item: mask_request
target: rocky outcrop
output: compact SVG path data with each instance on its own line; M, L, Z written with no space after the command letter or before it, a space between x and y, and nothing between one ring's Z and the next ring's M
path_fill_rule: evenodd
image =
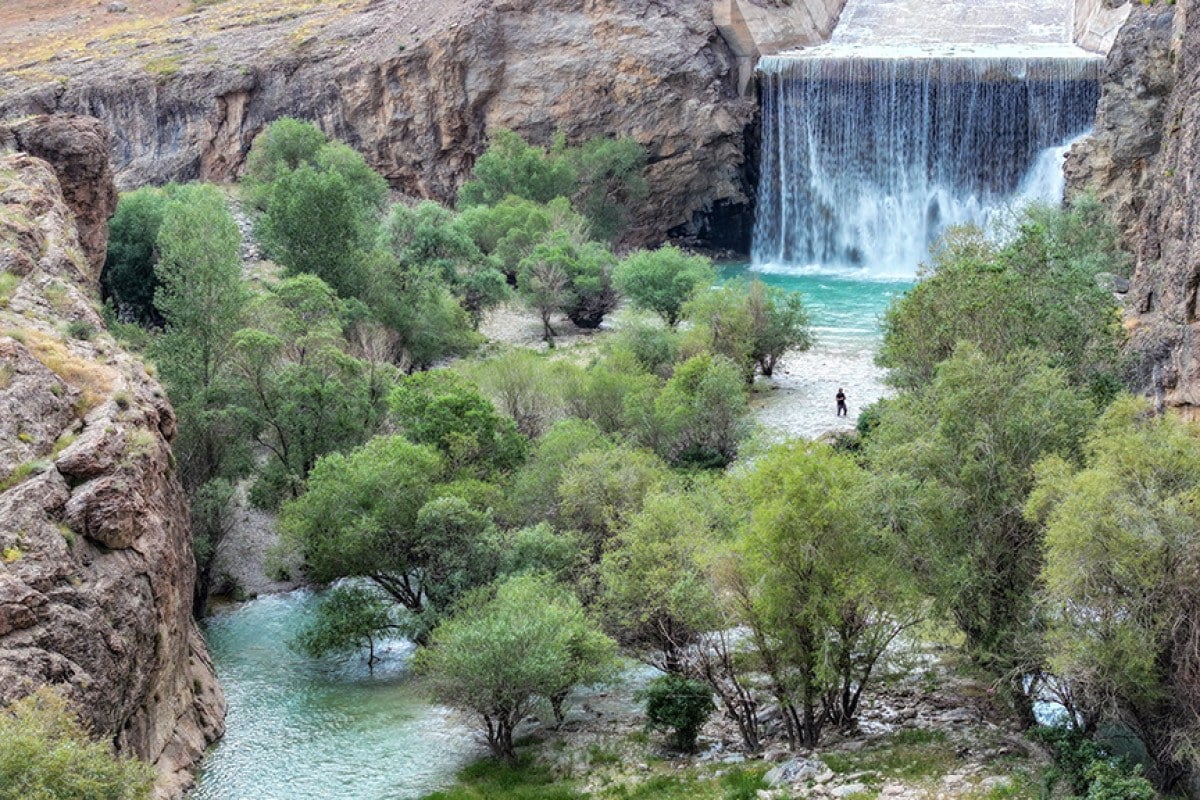
M1171 52L1173 32L1174 8L1169 6L1139 6L1122 28L1106 61L1102 78L1102 94L1098 105L1094 132L1071 149L1065 169L1069 190L1074 193L1091 192L1108 206L1116 223L1129 234L1131 250L1136 226L1149 189L1156 178L1150 166L1161 145L1164 131L1163 120L1175 76Z
M0 147L20 151L47 161L55 171L66 203L73 216L80 243L89 266L88 279L97 283L105 259L108 234L108 220L116 210L117 194L108 153L108 135L101 122L94 118L70 114L42 115L24 119L11 125L0 124Z
M124 351L107 332L96 309L94 262L103 256L103 216L111 207L112 186L87 186L89 175L103 182L107 138L93 120L33 120L16 128L21 145L56 158L56 166L27 154L0 155L0 703L7 703L46 683L58 687L74 701L94 732L112 739L118 751L152 761L158 770L157 798L178 798L189 783L196 760L223 729L224 699L190 611L195 570L186 500L174 470L170 446L177 422L163 390L141 360ZM65 193L76 203L97 202L93 215L75 218Z
M451 201L492 131L506 127L545 144L560 130L573 142L600 135L629 135L646 147L649 194L635 215L634 241L651 241L719 206L746 205L751 195L743 170L747 126L755 116L755 103L738 93L736 59L715 28L712 0L459 0L443 3L409 0L306 5L303 11L284 13L239 23L237 0L228 0L170 22L171 37L161 40L148 31L136 50L105 52L102 40L87 43L92 54L83 59L55 58L0 77L0 112L11 115L68 110L98 116L115 132L114 160L122 187L180 179L228 180L238 173L253 137L269 122L285 114L312 120L361 151L399 190L422 197Z
M1135 10L1119 36L1110 59L1097 122L1097 136L1072 153L1069 176L1073 188L1094 190L1112 209L1137 260L1126 307L1132 385L1154 398L1159 407L1174 407L1189 417L1200 420L1200 208L1194 188L1200 180L1200 18L1191 7L1195 0L1181 0L1175 5Z

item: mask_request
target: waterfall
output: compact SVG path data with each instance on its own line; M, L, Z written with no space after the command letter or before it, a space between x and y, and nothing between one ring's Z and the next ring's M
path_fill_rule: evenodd
M762 59L759 65L762 115L760 179L752 255L756 266L792 270L847 270L881 276L912 275L940 234L949 226L970 223L986 227L996 214L1029 200L1056 201L1063 197L1062 160L1071 141L1091 128L1098 96L1101 58L1072 47L942 49L826 46Z

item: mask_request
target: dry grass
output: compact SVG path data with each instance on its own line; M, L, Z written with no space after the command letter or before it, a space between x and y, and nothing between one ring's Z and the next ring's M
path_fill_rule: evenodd
M102 403L111 392L117 374L110 368L77 356L71 353L64 342L38 330L25 330L23 334L25 343L40 361L71 387L81 391L82 396L76 410L82 416Z

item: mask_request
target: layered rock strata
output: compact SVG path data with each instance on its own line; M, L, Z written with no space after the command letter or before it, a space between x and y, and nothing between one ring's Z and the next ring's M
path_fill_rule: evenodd
M125 351L106 331L97 310L95 265L103 261L104 222L116 203L110 175L102 167L108 139L95 119L29 119L14 131L0 131L0 140L55 157L54 165L26 153L0 155L0 703L9 702L45 684L57 686L74 701L95 733L111 738L118 751L153 762L157 770L156 798L181 797L206 746L222 733L225 702L190 610L195 573L187 502L175 473L170 444L176 429L176 418L160 384L140 359Z
M573 143L595 136L628 135L643 144L648 155L648 195L634 214L633 242L653 241L680 226L697 228L711 208L748 204L752 195L743 171L747 129L756 111L754 100L739 93L736 58L716 29L711 0L457 0L440 4L410 0L351 0L335 5L281 0L277 14L250 13L250 0L229 0L135 33L82 42L85 58L33 57L0 76L0 115L70 111L100 116L115 133L114 161L122 187L182 179L227 180L237 175L253 137L271 120L288 115L311 120L361 151L399 191L422 197L451 201L492 131L507 127L544 144L559 130Z

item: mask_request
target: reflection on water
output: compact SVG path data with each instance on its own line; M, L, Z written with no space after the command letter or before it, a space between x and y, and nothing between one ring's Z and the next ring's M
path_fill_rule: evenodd
M290 650L288 642L311 612L316 598L305 591L265 597L220 612L206 621L206 637L229 703L226 734L205 760L197 788L190 797L200 800L411 800L447 784L459 768L481 753L473 735L452 712L430 705L413 687L406 666L412 646L402 641L391 644L372 675L359 658L336 663L314 661Z
M869 404L888 394L883 370L873 362L880 341L882 316L890 302L911 287L912 282L878 280L846 274L818 274L778 272L753 272L741 265L725 267L722 272L726 279L755 276L770 285L802 293L816 342L808 352L787 354L770 381L760 381L754 404L754 415L759 424L775 435L817 437L827 432L852 428L858 413ZM849 417L838 420L834 397L839 387L844 388L848 398Z

